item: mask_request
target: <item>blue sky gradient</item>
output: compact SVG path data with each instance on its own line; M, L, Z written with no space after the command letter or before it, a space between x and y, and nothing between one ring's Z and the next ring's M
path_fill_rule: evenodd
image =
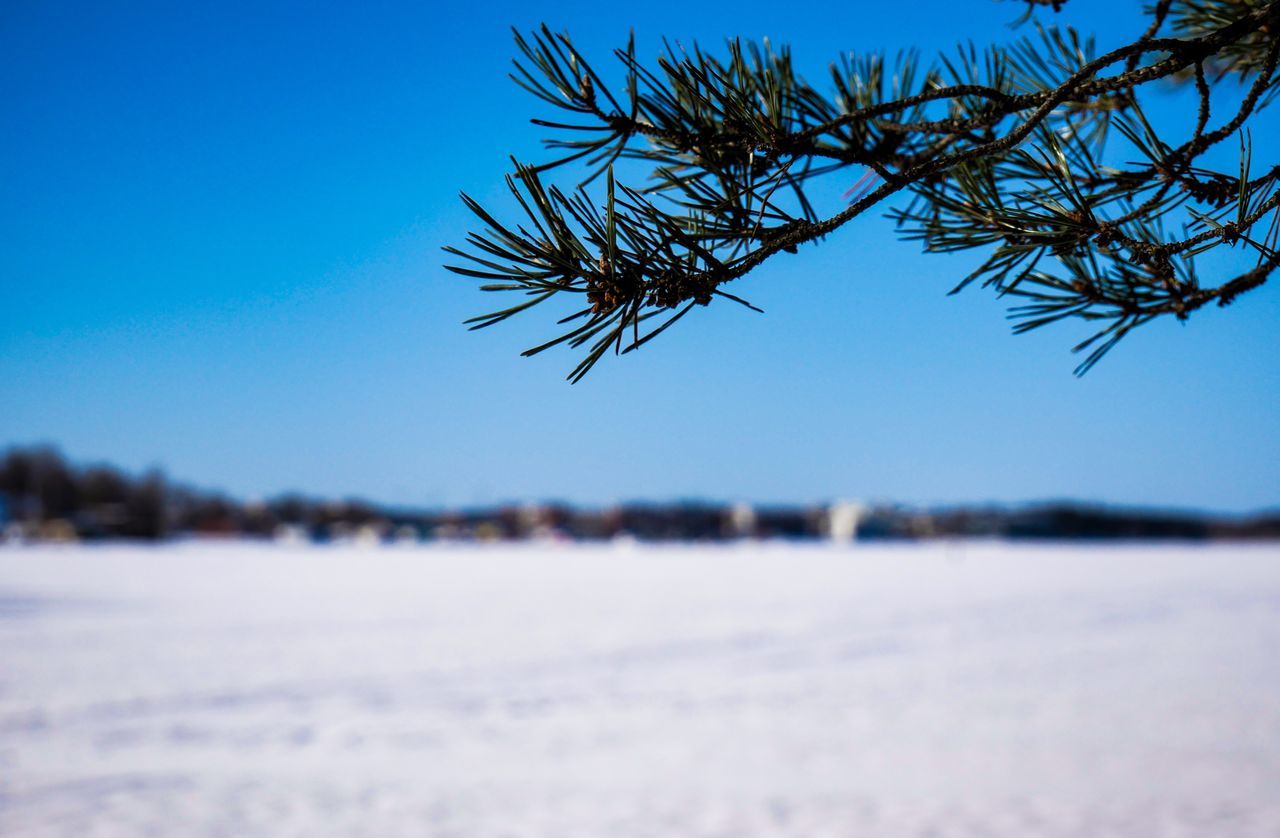
M552 335L549 314L537 314L476 334L460 323L503 302L442 269L442 245L460 244L471 225L458 190L504 208L507 154L538 160L537 104L505 78L513 52L509 26L567 28L597 63L634 28L642 54L655 55L662 35L714 45L733 35L793 43L800 64L815 82L840 52L918 46L928 54L970 37L980 44L1009 39L1018 4L786 4L756 2L485 4L79 4L9 2L0 15L0 443L53 442L74 459L147 467L249 498L291 490L435 507L540 498L589 503L686 497L794 503L843 496L920 503L1061 498L1241 511L1280 504L1279 282L1242 297L1231 309L1144 327L1080 381L1068 348L1088 333L1073 325L1012 337L1003 303L981 289L945 296L974 259L923 255L880 218L867 218L736 283L764 316L728 303L697 311L638 354L606 360L577 387L561 381L577 358L565 351L523 360L519 351ZM1066 21L1098 29L1100 47L1116 46L1142 29L1139 4L1071 0ZM1253 128L1258 155L1280 146L1274 113Z

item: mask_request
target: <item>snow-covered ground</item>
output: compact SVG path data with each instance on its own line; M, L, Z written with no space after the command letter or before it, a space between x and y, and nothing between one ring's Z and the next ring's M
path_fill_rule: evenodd
M0 551L0 836L228 836L753 836L1280 836L1280 547L1041 547L980 544L836 548L767 545L720 548L581 547L323 548L188 544L159 548L13 548Z

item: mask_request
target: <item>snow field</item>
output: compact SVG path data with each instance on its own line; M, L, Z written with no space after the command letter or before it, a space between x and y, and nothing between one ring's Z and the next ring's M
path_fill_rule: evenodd
M262 835L483 836L1280 836L1280 547L1137 547L1033 546L969 543L840 548L767 544L724 547L311 547L187 543L163 547L19 548L0 551L0 836Z

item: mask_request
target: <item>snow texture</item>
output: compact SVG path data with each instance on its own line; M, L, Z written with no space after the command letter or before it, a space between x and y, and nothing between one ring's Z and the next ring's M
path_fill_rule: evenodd
M189 543L168 547L12 548L0 552L0 836L920 836L1214 836L1280 837L1280 547L1100 547L955 544L840 548L765 544L724 547L309 547Z

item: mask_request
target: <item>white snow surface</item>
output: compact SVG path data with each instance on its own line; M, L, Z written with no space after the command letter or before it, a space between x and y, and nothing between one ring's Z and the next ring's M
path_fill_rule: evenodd
M1087 547L962 543L843 548L765 544L723 547L575 546L291 547L193 542L162 547L10 548L0 551L0 836L1028 836L1280 836L1280 547Z

